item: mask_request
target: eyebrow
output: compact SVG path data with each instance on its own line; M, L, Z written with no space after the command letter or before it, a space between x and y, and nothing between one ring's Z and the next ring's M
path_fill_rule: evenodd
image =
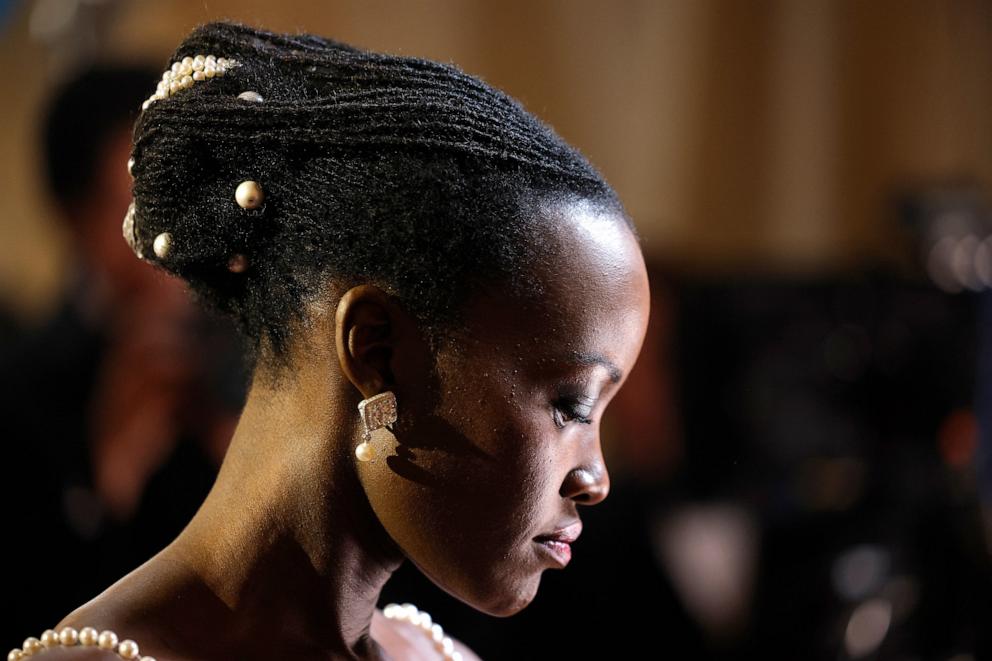
M581 365L599 365L605 367L609 372L610 379L612 383L617 383L623 378L623 371L601 354L592 352L577 352L574 352L574 357Z

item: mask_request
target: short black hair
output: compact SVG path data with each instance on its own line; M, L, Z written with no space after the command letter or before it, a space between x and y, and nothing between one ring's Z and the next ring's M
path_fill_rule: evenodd
M303 318L306 300L328 280L374 283L397 297L433 337L456 322L466 298L480 286L496 283L530 289L526 266L540 240L538 208L548 198L579 197L615 211L630 225L614 192L585 158L509 96L447 63L369 52L313 35L281 35L230 23L212 23L196 29L176 50L172 62L210 55L238 62L225 75L193 83L150 103L137 122L134 145L135 241L142 256L185 279L206 303L233 315L246 335L253 359L265 345L273 358L285 357L293 322ZM265 202L256 209L242 209L235 201L234 190L245 179L261 184ZM151 248L160 233L169 233L172 247L162 259ZM233 254L245 254L250 267L234 274L226 267ZM246 90L261 95L261 102L238 98Z
M133 66L109 64L96 64L74 72L57 86L49 98L40 127L43 156L43 174L50 192L60 207L70 208L91 191L103 151L114 134L129 128L138 117L141 102L147 95L149 85L154 84L157 74L151 66Z

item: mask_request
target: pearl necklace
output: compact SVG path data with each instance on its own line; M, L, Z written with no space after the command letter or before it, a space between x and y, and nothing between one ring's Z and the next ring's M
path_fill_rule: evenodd
M8 661L22 661L27 658L56 647L90 646L112 651L125 660L156 661L152 656L140 656L139 647L135 641L128 639L120 641L117 634L109 630L98 632L94 627L85 627L80 630L70 627L65 627L59 633L51 629L44 631L40 638L30 637L25 640L21 648L16 648L10 651L7 657ZM435 649L442 654L443 659L453 661L463 661L462 653L454 649L454 641L445 634L441 626L433 622L429 614L408 603L400 605L394 603L386 606L382 612L387 619L406 622L421 629L434 643Z
M445 635L441 626L432 622L431 616L426 611L420 611L415 605L407 603L400 605L393 603L386 606L383 610L383 615L388 619L406 622L419 628L432 639L436 650L442 654L442 659L454 661L462 661L463 657L459 651L454 650L454 642L450 637Z
M99 632L94 627L88 627L78 630L72 627L65 627L58 632L51 629L44 631L40 638L30 637L24 641L22 648L16 648L10 651L7 657L8 661L21 661L52 648L80 646L95 647L115 652L121 659L144 661L155 661L154 657L146 656L141 657L137 643L129 639L119 641L118 635L112 631L106 630Z

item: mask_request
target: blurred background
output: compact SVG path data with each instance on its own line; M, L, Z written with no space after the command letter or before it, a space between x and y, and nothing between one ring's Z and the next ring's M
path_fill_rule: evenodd
M206 494L237 417L245 382L232 329L192 308L181 286L133 260L119 233L129 198L128 129L178 42L197 23L225 17L281 31L313 32L372 49L449 61L514 95L588 155L616 188L638 226L652 273L653 319L641 361L602 424L614 488L608 501L585 512L586 527L568 571L546 573L538 600L519 616L502 621L473 613L406 568L388 585L385 600L413 601L486 658L576 657L992 660L992 216L989 205L992 163L992 3L980 0L414 0L282 0L0 0L0 64L9 81L0 115L0 428L7 460L3 512L7 553L0 582L14 607L0 631L11 647L50 624L169 542Z

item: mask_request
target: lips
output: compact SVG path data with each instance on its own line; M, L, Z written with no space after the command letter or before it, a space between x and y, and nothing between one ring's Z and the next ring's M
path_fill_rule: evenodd
M542 534L535 537L534 541L562 567L566 566L571 559L571 545L581 534L582 526L581 522L576 522L560 528L550 533Z

